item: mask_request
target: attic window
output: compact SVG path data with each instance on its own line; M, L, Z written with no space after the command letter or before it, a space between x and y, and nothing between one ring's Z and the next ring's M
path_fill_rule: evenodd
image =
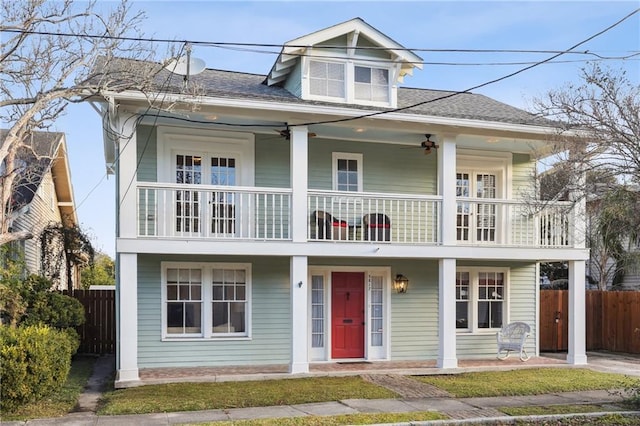
M326 62L312 60L310 63L310 94L315 96L332 97L345 99L345 65L340 63Z
M379 102L389 102L389 73L388 69L374 68L359 66L355 66L355 99Z

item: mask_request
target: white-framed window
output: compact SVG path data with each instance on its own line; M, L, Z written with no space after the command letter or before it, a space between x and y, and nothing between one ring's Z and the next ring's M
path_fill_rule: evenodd
M314 96L344 99L346 97L345 74L345 64L325 61L311 60L309 64L309 93Z
M250 337L251 288L251 265L242 263L201 263L179 262L162 262L162 337L167 339L176 338L243 338Z
M503 324L507 323L508 285L509 272L507 268L473 268L459 267L456 272L456 327L458 331L479 332L500 329Z
M389 69L361 66L354 66L354 95L356 100L362 100L378 102L389 102Z
M362 154L352 153L339 153L337 152L332 154L333 172L333 190L352 192L363 192L362 177Z
M341 60L332 58L322 59L305 59L307 66L306 77L303 81L303 98L326 100L334 102L355 103L370 105L392 106L392 81L393 70L391 66L386 66L381 63L372 64L367 62L350 59Z

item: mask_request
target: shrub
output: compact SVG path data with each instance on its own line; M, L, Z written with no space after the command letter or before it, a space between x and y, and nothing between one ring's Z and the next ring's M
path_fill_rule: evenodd
M71 366L71 355L77 347L77 343L67 332L40 325L20 326L16 328L4 326L0 326L0 376L2 380L0 403L2 410L11 410L22 404L40 399L60 389L65 382Z

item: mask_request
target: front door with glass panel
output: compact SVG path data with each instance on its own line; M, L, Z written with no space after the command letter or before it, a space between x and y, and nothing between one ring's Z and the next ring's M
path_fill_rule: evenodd
M459 201L457 205L457 240L476 243L493 242L497 241L497 226L498 220L497 207L496 203L490 203ZM498 197L499 190L498 185L498 178L496 173L469 172L458 172L456 176L457 197L484 199L494 199Z
M221 190L207 191L192 189L178 189L175 193L175 232L179 235L195 235L230 236L235 234L237 225L236 210L236 194L232 191ZM188 153L174 153L175 184L198 185L207 184L221 186L235 186L237 181L237 159L226 156L205 155Z

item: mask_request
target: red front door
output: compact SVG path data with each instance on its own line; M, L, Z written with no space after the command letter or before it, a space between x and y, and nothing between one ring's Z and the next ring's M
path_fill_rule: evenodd
M332 358L336 359L347 358L364 358L364 273L344 272L333 272L332 277Z

